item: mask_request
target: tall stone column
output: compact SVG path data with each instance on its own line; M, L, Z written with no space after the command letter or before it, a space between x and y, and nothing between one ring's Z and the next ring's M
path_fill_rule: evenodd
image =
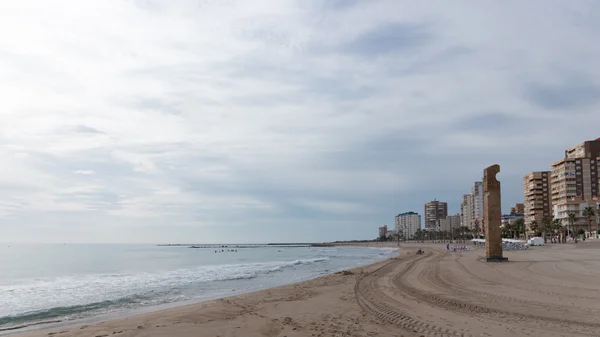
M485 261L490 262L505 262L509 260L503 256L501 230L500 228L502 219L501 206L501 191L500 182L496 179L496 175L500 172L500 166L496 164L484 169L484 177L483 181L484 193L484 210L485 232L485 248L486 254Z

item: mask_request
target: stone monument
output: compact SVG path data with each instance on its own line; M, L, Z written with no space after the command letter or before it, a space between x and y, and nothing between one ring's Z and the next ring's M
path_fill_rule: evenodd
M500 172L500 166L496 164L484 169L483 187L484 191L484 212L485 234L485 249L486 255L484 260L487 262L508 262L507 258L503 257L501 229L500 228L502 219L501 206L501 191L500 182L496 179L496 175Z

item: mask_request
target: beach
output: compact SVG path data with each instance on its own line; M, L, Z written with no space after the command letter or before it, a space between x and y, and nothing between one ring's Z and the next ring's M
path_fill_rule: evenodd
M401 244L400 256L367 266L294 284L197 304L90 324L48 329L19 334L20 337L62 336L125 337L134 336L395 336L597 336L600 329L600 284L597 280L600 275L600 242L588 242L580 244L558 244L533 248L528 251L512 251L504 253L509 259L509 263L484 263L477 260L483 253L482 249L460 252L447 251L444 244ZM423 248L426 254L416 255L417 248Z
M128 316L233 296L300 282L373 263L396 255L395 248L333 247L243 245L215 245L193 249L183 246L127 245L13 245L0 248L0 334L49 327L49 323L55 325L67 325L76 322L88 322Z

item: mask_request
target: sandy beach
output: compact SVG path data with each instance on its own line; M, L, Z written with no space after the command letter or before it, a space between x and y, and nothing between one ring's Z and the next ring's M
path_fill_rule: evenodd
M306 336L600 336L600 242L587 242L579 244L558 244L521 251L505 252L510 263L483 263L476 260L484 251L479 249L468 252L447 252L443 244L401 244L400 256L365 267L308 281L229 298L86 325L35 331L17 335L23 337L60 336L122 337L167 336L195 337L200 336L273 336L287 337ZM415 255L417 248L425 248L425 255Z

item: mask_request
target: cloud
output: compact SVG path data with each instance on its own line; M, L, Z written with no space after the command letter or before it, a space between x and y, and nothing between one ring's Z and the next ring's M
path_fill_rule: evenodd
M375 28L360 35L354 39L342 45L341 50L347 53L368 57L405 52L412 52L417 48L426 44L431 41L432 37L425 24L419 24L403 22L394 22L382 25Z
M576 111L582 108L587 108L597 105L600 101L600 85L587 76L578 76L573 74L555 80L544 83L535 83L530 85L526 90L525 94L528 101L543 108L551 111L556 110L563 111L567 110L572 111Z
M2 241L103 242L316 241L375 237L378 225L391 224L394 215L409 210L422 212L423 203L434 198L450 202L450 211L457 211L461 197L489 164L500 163L505 207L522 200L521 176L528 171L543 169L563 155L563 150L585 139L597 139L597 106L600 46L591 42L598 39L596 1L548 1L487 3L476 6L464 1L447 4L393 0L363 1L149 1L90 3L70 0L49 3L25 0L0 4L0 121L0 215L5 232Z
M301 0L297 2L299 6L304 6L308 7L313 8L319 11L327 10L336 11L341 11L349 9L359 5L363 2L359 0L315 0L303 1Z
M83 125L79 125L74 128L75 132L81 133L98 134L104 134L103 132L93 128Z
M90 175L95 174L95 171L93 170L78 170L74 171L75 174L86 175Z
M361 205L356 203L336 201L322 200L301 200L297 201L297 205L302 205L312 209L316 211L339 214L360 213L365 212L365 208Z

